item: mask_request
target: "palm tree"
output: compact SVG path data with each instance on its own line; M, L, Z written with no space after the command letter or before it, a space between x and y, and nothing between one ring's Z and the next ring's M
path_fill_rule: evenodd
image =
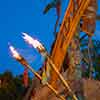
M95 20L96 22L95 18L96 16L95 11L94 13L95 10L96 12L96 7L94 7L94 11L91 13L95 14L93 15L91 19L88 18L89 15L87 17L87 14L90 14L91 16L90 12L92 11L88 11L88 12L89 13L84 13L84 16L82 16L82 21L83 19L82 26L81 28L80 23L78 24L75 36L73 38L68 49L69 49L66 55L68 54L69 62L69 68L67 68L67 75L64 77L67 78L69 80L80 80L82 78L81 73L81 62L82 64L81 58L80 41L81 39L79 38L80 32L80 30L84 31L88 34L84 36L84 37L88 35L89 39L90 37L89 42L88 44L90 45L91 42L90 42L92 34L90 33L93 33L95 29ZM92 61L90 61L86 62L87 60L86 58L85 60L86 65L88 63L89 65L89 62L91 66L92 65ZM43 88L40 90L43 94L43 91L47 90L49 91L46 87L44 88ZM46 8L48 8L46 11L47 13L48 9L50 9L51 6L50 5ZM88 55L90 56L90 53L89 55L90 47L88 50ZM87 19L89 20L88 23L86 19ZM91 57L89 57L88 61L90 58L91 60ZM78 89L80 89L83 87L81 86L82 87ZM83 56L82 60L84 58ZM47 95L49 93L48 91ZM78 59L75 58L77 57ZM93 3L92 1L91 3ZM91 10L90 8L89 10ZM85 11L87 12L87 10ZM73 13L72 15L74 15ZM74 10L75 12L75 9ZM88 27L85 27L86 26ZM91 30L92 29L94 30ZM66 57L65 58L66 60ZM92 69L92 66L91 67ZM77 90L76 91L77 93Z

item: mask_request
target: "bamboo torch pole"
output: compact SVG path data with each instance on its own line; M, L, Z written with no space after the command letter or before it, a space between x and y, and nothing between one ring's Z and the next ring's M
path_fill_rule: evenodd
M47 56L48 60L51 65L51 66L56 73L59 77L63 84L69 91L74 99L74 100L78 100L76 96L71 89L69 85L62 75L60 73L53 62L52 61L48 55Z
M62 100L64 100L66 99L62 96L58 94L58 90L57 92L47 81L46 84L48 87L50 89L55 93L57 97L58 97ZM30 69L33 74L40 80L42 80L42 77L36 72L35 71L31 66L27 65L27 68Z
M13 46L11 46L9 47L11 51L14 58L24 66L28 68L39 80L42 80L42 77L33 69L21 55L17 52ZM57 97L58 97L62 100L64 100L66 99L62 96L58 94L58 90L57 92L47 81L46 84L48 87L50 89L55 93Z
M59 77L59 78L63 84L69 91L74 99L74 100L78 100L76 96L71 89L67 82L64 78L60 73L53 62L51 58L50 58L48 53L43 45L37 40L28 35L29 34L23 33L24 37L23 35L23 39L27 42L29 42L27 43L31 45L35 48L36 48L43 57L46 57L51 65L52 68L56 73Z

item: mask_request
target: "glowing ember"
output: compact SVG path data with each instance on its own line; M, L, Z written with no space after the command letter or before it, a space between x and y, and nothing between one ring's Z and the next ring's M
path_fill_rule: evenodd
M35 48L37 48L41 50L44 50L44 48L42 44L37 40L33 38L27 34L25 33L21 33L24 35L23 38L23 39Z
M10 45L9 48L11 52L13 57L17 59L20 59L21 57L17 51L16 51L14 47Z

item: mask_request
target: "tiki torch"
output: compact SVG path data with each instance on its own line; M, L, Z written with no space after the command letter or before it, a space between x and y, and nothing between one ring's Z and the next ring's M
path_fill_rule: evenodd
M24 66L28 68L30 70L31 70L34 75L40 80L42 80L42 77L30 66L27 62L16 50L11 44L9 47L9 48L12 54L13 58L14 58ZM48 87L49 88L55 93L57 97L58 97L62 100L66 100L65 99L64 97L59 95L58 92L59 91L56 91L47 81L46 84Z
M21 33L23 34L23 38L28 44L32 45L32 47L36 48L42 56L47 58L49 63L50 63L52 68L56 73L59 77L59 78L64 85L69 91L72 95L75 100L78 100L76 96L72 91L70 87L66 81L60 73L51 59L48 53L43 45L37 40L33 38L26 33Z
M23 34L23 38L28 44L32 45L32 47L36 48L39 52L39 53L43 55L41 56L47 56L47 54L46 50L42 44L36 39L33 38L26 33L21 33Z

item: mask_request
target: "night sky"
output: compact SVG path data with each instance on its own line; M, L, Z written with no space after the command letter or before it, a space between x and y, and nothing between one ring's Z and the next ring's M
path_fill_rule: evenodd
M37 70L40 68L44 59L41 57L37 51L25 43L23 39L22 38L22 32L25 32L34 37L44 44L48 51L49 53L53 40L54 40L53 31L56 19L56 13L55 9L50 10L48 14L47 15L43 15L43 10L46 5L50 0L0 0L0 73L5 72L3 71L10 70L15 75L20 74L23 72L23 68L17 61L12 58L10 52L8 48L8 42L9 42L15 47L16 47L19 52L26 58L30 65L31 65ZM95 38L99 40L100 40L100 21L97 22L96 33L94 37ZM65 12L68 1L67 0L63 0L62 7L62 14L60 22L61 22ZM97 8L99 9L98 12L100 15L100 6ZM98 0L98 5L100 5L100 1Z

